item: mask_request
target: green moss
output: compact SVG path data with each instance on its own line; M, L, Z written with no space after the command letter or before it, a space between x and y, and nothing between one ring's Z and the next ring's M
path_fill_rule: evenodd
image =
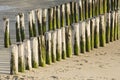
M34 68L38 68L38 65L36 61L34 60L32 60L32 67Z
M36 27L35 23L32 23L33 27L33 34L35 38L37 35L36 31Z
M110 25L109 27L107 23L106 30L106 43L109 43L110 41Z
M90 34L91 38L91 51L94 47L94 27L92 22L91 20L91 24L89 25L91 25L90 30L91 36Z
M99 46L99 34L96 29L96 28L95 26L94 37L94 48L98 48Z
M114 40L117 40L117 23L115 22L115 26L114 26ZM116 20L115 20L116 21Z
M51 57L52 55L52 62L56 63L54 62L56 62L56 57L54 53L54 49L53 46L54 42L52 41L51 47L52 51L50 52L52 52Z
M62 41L62 59L66 59L66 50L64 50L64 43Z
M112 42L114 39L114 26L112 26L114 23L112 21L110 31L110 41ZM110 20L113 21L113 19Z
M60 51L58 47L58 43L56 46L56 60L59 61L61 60L61 55Z
M21 41L20 32L20 27L19 29L17 25L19 24L16 22L16 41L19 42Z
M83 37L81 35L80 39L81 37L80 42L80 49L81 53L85 53L85 49L86 51L85 46L85 41L83 41Z
M47 17L42 17L42 26L43 36L45 34L46 30L46 23L45 18Z
M38 21L40 20L37 20L38 30L38 34L41 35L42 35L42 24Z
M34 35L33 34L33 30L31 26L30 25L30 21L29 24L29 37L33 37Z
M79 55L79 51L80 53L79 48L76 37L75 36L74 43L74 55Z
M117 21L117 40L119 40L119 23Z
M24 41L25 37L25 33L24 29L21 28L20 32L21 30L21 40Z
M90 37L88 36L88 32L86 30L86 51L89 52L91 48L90 41Z
M19 64L18 69L19 72L24 72L25 71L25 67L24 62L23 62L21 57L18 57L18 66Z
M66 44L66 51L67 57L72 57L72 46L70 45L72 45L70 41L67 41Z
M28 56L26 60L26 66L25 64L26 70L30 70L30 67L28 61Z
M105 40L106 42L105 37L105 32L102 30L100 30L100 46L103 47L105 46Z
M7 48L10 46L10 36L8 32L7 31L6 29L4 36L4 47Z

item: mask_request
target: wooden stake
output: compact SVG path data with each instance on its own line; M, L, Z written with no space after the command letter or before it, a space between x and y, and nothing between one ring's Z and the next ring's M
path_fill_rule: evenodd
M17 45L12 45L11 48L11 53L10 66L10 73L11 75L16 74L18 74L18 49Z
M72 26L72 32L73 40L72 38L73 47L74 55L79 55L80 51L80 47L79 43L80 45L79 40L79 23L73 23Z
M91 43L90 45L91 40L90 35L90 20L89 19L87 20L86 21L85 25L86 23L85 27L85 31L86 41L86 51L89 52L90 52L91 48Z
M51 47L52 51L51 49L52 62L54 62L55 64L56 60L56 44L57 40L56 42L57 38L57 32L55 31L54 30L51 34Z
M65 33L66 37L65 35L66 39L66 51L67 57L72 57L72 38L71 27L67 26L66 28L65 26Z
M25 64L24 60L25 62L24 57L24 47L23 43L19 43L18 46L18 63L19 67L18 65L18 71L21 72L25 72Z
M78 6L77 2L74 2L74 22L77 23L79 19L78 10Z
M70 7L71 17L70 15L71 24L74 23L74 3L76 2L70 2Z
M114 40L117 40L118 30L118 10L116 10L115 13L115 18L114 31Z
M47 25L48 27L47 20L47 9L43 9L42 12L42 26L43 36L47 30Z
M56 28L56 7L53 7L53 30L57 29Z
M46 43L46 62L47 64L51 64L52 63L51 54L51 32L47 32L45 33Z
M24 46L25 58L25 66L27 70L31 70L32 68L32 63L31 60L32 62L31 55L32 57L31 53L31 49L30 40L24 40Z
M4 47L7 48L11 45L10 35L9 30L9 19L7 18L3 18L4 22Z
M61 27L62 37L62 59L66 59L66 41L65 37L66 39L65 34L65 27L63 27L62 29Z
M56 6L56 24L58 30L61 26L60 25L60 6L58 6L60 5Z
M32 67L34 68L38 68L38 41L37 37L32 37L31 40L31 44L32 56Z
M95 20L95 24L96 22L95 26L94 37L94 48L98 48L99 46L99 17L96 17Z
M52 22L53 16L53 8L48 8L48 23L49 29L47 30L53 30L53 26Z
M104 47L106 42L105 31L105 15L103 14L104 15L100 15L100 23L98 24L100 24L99 28L100 38L100 46Z
M83 11L82 6L83 8L82 1L83 0L79 0L78 4L79 8L78 6L79 10L79 21L82 21L83 19Z
M62 24L59 26L64 27L65 25L65 4L61 4L63 5L60 5L60 10L61 20L60 18L61 22L60 24Z
M42 67L46 66L46 52L45 39L43 35L40 35L38 38L38 54L39 62L39 66L43 66Z
M88 0L88 17L91 18L92 18L92 0Z

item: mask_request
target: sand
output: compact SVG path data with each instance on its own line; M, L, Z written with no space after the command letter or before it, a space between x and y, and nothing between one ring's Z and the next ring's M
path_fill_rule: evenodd
M73 56L72 58L68 58L59 62L54 63L51 65L47 65L47 66L43 68L44 67L39 67L38 69L34 69L30 71L26 71L25 73L19 73L18 75L0 74L0 80L120 80L120 40L118 40L116 41L108 44L104 47L101 47L97 49L95 49L90 52L83 54L78 55L80 56ZM5 1L3 0L3 1L1 0L0 3L0 5L4 5L11 6L12 9L1 12L0 19L3 15L7 15L12 21L10 22L15 22L15 20L14 18L16 13L20 11L26 12L24 11L29 10L33 8L35 8L39 7L39 6L37 2L34 4L37 4L36 7L35 6L33 7L34 0L33 2L29 2L27 3L28 0L23 0L23 1L27 2L23 4L23 3L19 1L17 2L16 0L12 0L14 2L12 3L11 0ZM0 23L2 23L2 20L0 20ZM15 4L15 5L12 6L12 4ZM7 9L9 8L7 7L6 7ZM1 29L0 33L2 31ZM25 9L27 10L22 10ZM10 29L13 30L15 29Z

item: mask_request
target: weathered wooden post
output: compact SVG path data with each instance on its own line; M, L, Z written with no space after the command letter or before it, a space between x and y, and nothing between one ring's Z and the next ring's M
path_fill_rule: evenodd
M61 25L59 26L64 27L65 25L65 4L61 4L60 6L60 10L61 20L60 18L61 22L60 20L61 24L60 22Z
M72 38L71 27L67 26L65 28L65 32L66 44L66 53L67 57L72 57Z
M110 7L110 0L107 0L107 13L109 13L111 8Z
M92 0L88 0L88 17L91 18L92 18Z
M86 48L85 44L86 45L85 41L86 43L85 36L85 22L83 21L79 23L79 27L80 37L80 51L81 53L85 53L86 49Z
M117 19L116 20L117 32L117 41L119 38L119 22L120 22L118 13L119 11L117 9L116 16Z
M85 0L81 0L82 2L82 8L83 20L85 20L85 15L86 17L85 13L85 9L86 11L85 6Z
M110 32L111 20L111 16L110 18L111 13L107 13L106 16L107 14L106 25L106 43L109 43L110 41Z
M70 3L70 13L71 15L70 16L71 24L74 23L74 3L76 2L72 1Z
M47 30L53 30L53 25L52 21L53 17L53 8L48 8L48 23L49 29Z
M77 2L74 2L74 22L77 23L79 19L78 8L78 6Z
M90 22L90 28L91 40L91 50L93 50L94 46L94 35L95 23L95 18L93 17Z
M74 55L79 55L80 51L80 47L79 38L79 23L73 23L72 26L72 37L73 35L72 39L73 47Z
M31 70L32 68L32 62L31 55L32 57L31 53L31 49L30 40L24 40L24 47L25 59L25 64L26 70Z
M11 45L10 35L9 30L9 19L7 18L3 18L4 22L4 47L7 48Z
M45 33L46 43L46 62L47 64L51 64L52 63L51 54L51 32L47 32Z
M95 13L97 17L99 14L99 1L97 0L95 0Z
M85 27L85 31L86 41L86 50L88 53L91 49L91 45L90 41L91 43L90 32L90 20L88 20L90 19L86 20L85 25L86 23Z
M56 7L53 7L53 30L57 29L56 28Z
M33 32L32 19L32 14L33 13L29 12L29 37L33 37L34 36Z
M24 18L24 14L23 13L19 13L20 19L20 30L22 43L24 41L25 37L25 26L24 21L25 23Z
M115 26L114 31L114 40L117 40L118 38L118 30L119 32L118 27L118 10L115 10L115 23L114 28Z
M16 45L12 45L11 48L11 52L10 65L10 74L14 75L12 74L18 74L18 46Z
M18 45L18 66L19 64L18 69L19 72L24 72L25 70L25 64L24 60L25 62L24 57L24 44L20 42Z
M111 11L114 11L114 0L111 0Z
M107 11L107 0L103 0L103 13L106 13Z
M66 41L65 37L66 39L65 34L65 27L63 27L62 29L61 27L62 39L62 59L66 59Z
M51 47L52 51L51 49L52 62L54 62L55 64L56 60L56 53L57 55L56 50L56 46L57 40L56 42L57 38L57 33L58 32L55 31L51 32Z
M46 29L48 25L47 22L47 17L48 19L47 14L47 9L43 9L42 12L42 28L43 34L46 34L44 33L48 30Z
M105 31L105 15L103 14L104 15L100 15L100 21L99 25L100 23L99 30L100 36L99 34L100 38L100 46L104 47L106 42Z
M95 23L94 35L94 48L98 48L99 46L99 17L96 17L95 20L96 25Z
M99 0L99 14L103 14L103 10L104 11L103 9L104 5L103 7L104 2L103 4L104 1L103 0Z
M66 25L69 26L71 25L71 18L70 7L70 3L66 3L65 6L65 11L66 21Z
M45 39L43 35L40 35L38 38L38 56L39 66L43 66L42 67L46 66L46 52Z
M85 2L85 6L84 4L85 10L85 19L88 19L88 0L84 0Z
M110 35L110 40L111 42L114 41L114 30L115 24L114 26L115 20L115 12L113 10L111 13L111 22Z
M60 25L60 5L56 6L56 24L58 30L61 26Z
M43 34L42 29L42 9L37 9L36 12L37 16L37 20L38 30L38 34L41 35Z
M56 60L59 61L61 60L62 56L62 38L61 40L62 36L61 33L61 29L57 29L57 37L56 50Z
M34 68L38 68L38 64L39 66L38 61L38 41L37 37L32 37L31 40L31 45L32 57L32 67Z
M96 16L95 15L95 0L92 0L92 17Z
M31 12L32 17L32 21L33 31L33 36L36 37L37 35L36 26L35 15L35 11L33 9Z
M83 19L83 9L82 0L79 0L78 4L79 12L79 21L82 21Z

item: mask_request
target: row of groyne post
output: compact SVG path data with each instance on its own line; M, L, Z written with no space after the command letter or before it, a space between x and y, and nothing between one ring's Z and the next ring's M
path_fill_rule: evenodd
M25 72L25 70L32 70L32 68L44 67L47 65L49 65L58 61L64 60L73 56L74 55L78 55L82 54L86 52L89 52L95 48L103 47L108 43L115 41L119 39L119 35L118 27L119 29L118 20L118 0L76 0L78 1L73 1L66 3L47 8L43 9L39 9L33 10L28 13L29 19L28 23L29 31L29 39L26 39L25 34L25 28L24 13L19 13L16 17L16 44L12 44L10 39L9 26L9 20L8 18L4 18L4 24L5 28L4 33L4 46L7 47L11 46L11 53L10 70L10 74L16 74L19 72Z

